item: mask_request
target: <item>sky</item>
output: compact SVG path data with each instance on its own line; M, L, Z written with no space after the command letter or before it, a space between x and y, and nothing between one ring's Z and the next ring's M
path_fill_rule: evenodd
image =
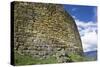
M75 21L79 31L81 37L82 43L83 48L84 52L92 51L97 50L97 7L95 6L89 6L75 5L64 5L64 9L72 16Z

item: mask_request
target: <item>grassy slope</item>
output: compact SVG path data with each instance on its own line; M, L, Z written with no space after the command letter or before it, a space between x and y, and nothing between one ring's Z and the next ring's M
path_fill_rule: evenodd
M45 59L34 58L30 56L25 55L27 56L23 55L21 55L17 53L15 53L15 65L29 65L42 64L51 64L58 63L56 58L54 57L52 57ZM69 59L73 61L71 62L77 62L90 61L92 60L93 62L93 59L85 57L84 57L77 55L73 54L69 54L69 56L68 61ZM66 56L66 58L67 58L67 57Z
M30 56L21 55L17 53L15 53L15 65L27 65L40 64L44 64L57 63L57 61L55 57L52 57L45 59L33 58Z

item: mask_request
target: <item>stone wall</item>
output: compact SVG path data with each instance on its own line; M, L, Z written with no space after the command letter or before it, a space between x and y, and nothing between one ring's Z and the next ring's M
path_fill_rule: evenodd
M23 55L29 55L33 57L37 57L41 59L47 58L51 56L53 56L57 58L58 62L65 62L69 61L67 59L69 53L74 53L80 55L82 55L83 51L81 42L78 30L73 18L64 10L62 5L56 4L50 4L44 3L46 4L39 3L21 2L15 2L14 5L14 50L20 54Z

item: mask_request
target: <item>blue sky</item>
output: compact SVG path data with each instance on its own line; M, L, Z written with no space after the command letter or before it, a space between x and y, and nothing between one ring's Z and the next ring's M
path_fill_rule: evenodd
M90 51L97 50L97 7L95 6L89 6L75 5L64 5L64 8L74 19L78 28L81 38L84 51L85 52Z
M64 5L65 10L66 10L73 16L74 16L81 21L86 21L86 22L90 21L97 22L96 17L97 19L95 12L96 14L97 10L96 6L85 6L73 5L75 6L71 5Z

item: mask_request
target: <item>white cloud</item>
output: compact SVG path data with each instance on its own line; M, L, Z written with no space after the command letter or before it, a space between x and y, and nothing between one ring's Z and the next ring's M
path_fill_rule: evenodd
M82 43L84 51L84 52L96 50L97 48L97 23L95 22L85 22L77 20L75 20L76 23L78 27L79 32L81 36Z
M97 46L97 35L95 31L91 32L84 33L84 36L81 37L83 45L84 51L89 51L96 50Z

